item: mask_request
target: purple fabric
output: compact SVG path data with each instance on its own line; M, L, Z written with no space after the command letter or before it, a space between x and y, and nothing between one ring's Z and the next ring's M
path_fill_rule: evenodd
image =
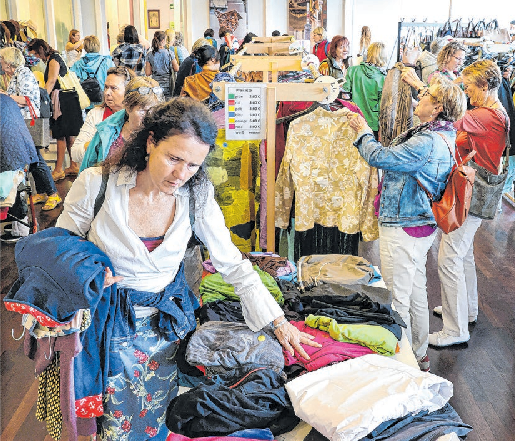
M259 246L263 249L267 249L267 182L266 144L266 140L261 140L259 151L260 161L260 211L259 209L260 217Z
M315 336L314 341L321 344L321 348L314 347L303 344L300 344L310 357L310 361L303 359L296 351L293 357L290 353L283 349L283 353L286 367L294 364L299 364L305 367L309 371L313 371L333 363L339 362L374 353L370 348L356 344L344 342L339 342L330 337L329 333L318 329L311 328L301 321L291 321L290 323L302 332Z
M417 238L427 237L431 235L435 230L436 228L430 225L422 225L424 226L404 227L403 228L403 229L409 236Z
M75 413L74 370L73 364L75 357L79 354L82 349L78 331L71 334L59 337L43 338L37 340L27 333L25 338L24 345L25 354L35 361L35 375L39 375L48 367L55 356L55 352L60 352L60 357L59 361L60 369L60 407L63 418L63 424L69 435L69 441L77 441L77 435L89 435L96 432L96 420L93 420L94 428L92 432L86 433L78 433L77 428L77 419ZM34 353L34 342L36 342L37 346Z

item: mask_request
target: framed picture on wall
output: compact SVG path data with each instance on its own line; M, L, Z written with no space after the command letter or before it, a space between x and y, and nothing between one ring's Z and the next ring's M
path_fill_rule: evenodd
M160 27L160 10L149 10L147 11L148 17L148 28L151 29L159 29Z

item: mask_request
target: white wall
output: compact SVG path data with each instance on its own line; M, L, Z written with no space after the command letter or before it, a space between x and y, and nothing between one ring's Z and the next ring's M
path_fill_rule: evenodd
M270 37L274 30L279 30L282 34L287 32L288 28L288 0L265 0L265 22L264 35L258 35L261 36L266 36ZM249 15L249 27L252 27L253 17Z
M247 2L247 20L248 18L247 32L252 32L258 36L265 36L265 6L266 0L251 0ZM286 29L284 32L286 33Z

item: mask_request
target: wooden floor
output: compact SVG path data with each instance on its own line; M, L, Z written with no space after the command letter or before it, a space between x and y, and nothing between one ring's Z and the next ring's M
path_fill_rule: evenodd
M478 279L480 310L477 324L471 328L471 338L468 344L438 350L430 349L431 371L453 382L454 394L451 403L465 422L473 426L474 430L468 437L468 441L515 441L515 209L504 200L503 210L494 221L484 221L476 235L475 250ZM0 408L2 441L50 441L43 423L35 420L35 404L37 393L37 383L34 378L32 362L23 355L22 341L16 341L10 336L13 328L15 337L21 334L20 315L9 312L0 306L0 349L1 395ZM14 245L1 245L1 297L5 297L17 275L14 263ZM439 239L428 254L428 284L429 304L431 308L439 304L440 290L436 267L436 261ZM41 213L38 205L37 215L41 229L54 225L61 209ZM379 264L377 242L362 246L364 256L375 265ZM59 194L64 198L72 182L67 179L58 183ZM441 320L431 314L430 323L431 332L441 329Z

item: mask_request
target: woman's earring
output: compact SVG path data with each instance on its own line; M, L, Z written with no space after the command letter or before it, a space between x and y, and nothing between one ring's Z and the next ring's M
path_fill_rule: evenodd
M146 154L145 159L146 162L148 162L149 156L149 154Z

